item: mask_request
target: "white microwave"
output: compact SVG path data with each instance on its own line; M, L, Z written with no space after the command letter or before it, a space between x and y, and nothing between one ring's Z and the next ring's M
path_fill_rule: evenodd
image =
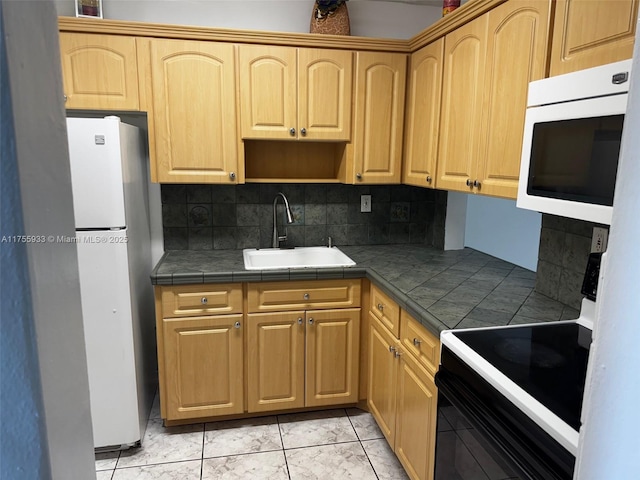
M626 108L631 68L631 59L533 82L529 83L528 102L525 121L517 203L517 207L604 224L610 224L623 125Z

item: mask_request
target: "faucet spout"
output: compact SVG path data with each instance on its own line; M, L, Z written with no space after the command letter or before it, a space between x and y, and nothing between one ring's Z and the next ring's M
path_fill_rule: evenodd
M283 192L279 192L274 199L273 204L273 227L272 248L279 248L281 241L287 241L286 227L284 235L278 235L277 228L277 203L279 198L282 198L285 209L285 216L287 224L292 224L294 220L293 216L288 200Z

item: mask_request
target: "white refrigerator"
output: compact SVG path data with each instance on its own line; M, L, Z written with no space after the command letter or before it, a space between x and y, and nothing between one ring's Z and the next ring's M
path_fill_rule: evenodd
M68 118L67 122L81 297L89 380L90 398L95 448L100 451L113 450L139 445L144 434L157 383L154 306L153 294L149 276L152 267L147 163L143 133L136 127L122 123L118 117L101 118Z

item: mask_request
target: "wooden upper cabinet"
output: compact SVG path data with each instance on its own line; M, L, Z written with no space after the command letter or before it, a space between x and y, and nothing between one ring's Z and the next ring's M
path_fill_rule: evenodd
M444 65L441 122L440 128L437 185L438 189L470 191L474 176L478 154L482 100L484 88L486 38L487 34L487 15L478 18L446 35L444 47Z
M517 198L523 132L529 82L545 77L546 54L549 38L549 3L536 0L521 0L504 3L446 36L444 66L442 112L441 117L437 188L477 193L508 198Z
M488 13L488 30L486 56L486 78L484 85L483 113L477 171L473 178L479 182L474 190L484 194L515 199L517 195L525 115L529 82L545 77L546 57L549 35L549 3L535 0L520 0L505 3Z
M164 183L237 183L238 149L236 105L235 46L231 44L199 41L163 40L154 39L146 42L147 48L142 48L140 57L144 58L141 78L150 83L150 91L146 93L152 166L152 180Z
M550 66L550 76L557 75L627 59L632 57L638 11L639 0L610 0L604 1L582 0L557 0L556 3Z
M355 111L355 120L353 140L353 149L355 176L356 183L376 183L391 184L400 182L401 171L403 123L406 76L406 54L357 52L356 58Z
M351 51L344 51L300 48L298 52L298 123L299 135L309 140L322 140L349 141L351 137L352 88L353 76L353 56Z
M288 139L294 136L289 131L297 126L297 89L296 48L255 45L240 45L239 52L241 123L242 137L257 139L264 138L277 139Z
M139 110L138 79L138 72L135 37L62 32L60 36L60 43L64 90L66 100L65 107L71 109L124 110Z
M406 184L425 187L435 187L442 86L443 52L444 40L440 39L416 52L411 56L409 72L409 85L405 129L404 160L402 182Z
M281 139L319 141L329 140L348 141L351 137L351 116L353 65L352 52L346 51L253 45L239 45L241 132L244 139Z

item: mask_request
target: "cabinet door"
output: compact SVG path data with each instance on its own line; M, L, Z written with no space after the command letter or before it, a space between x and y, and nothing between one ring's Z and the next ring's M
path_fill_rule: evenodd
M442 38L412 54L410 64L408 101L407 106L403 176L402 180L404 184L426 187L434 187L436 180L436 169L440 120L440 114L444 39Z
M476 191L484 194L516 199L517 194L528 87L530 81L544 78L548 37L549 13L550 3L533 0L523 0L516 2L508 2L488 12L487 56L483 108L482 128L477 176L480 183Z
M244 396L243 389L244 379L243 357L243 316L239 314L185 319L163 319L164 361L164 380L161 384L166 389L165 393L167 420L175 420L242 413Z
M410 354L406 353L401 356L397 386L398 392L396 424L395 453L412 480L429 480L433 479L435 450L437 391L433 378Z
M556 3L550 66L550 75L552 76L632 58L638 12L639 0L611 0L603 1L581 0L557 0Z
M352 93L353 62L351 51L346 51L300 48L298 52L298 120L299 138L315 141L324 140L349 141L351 137Z
M469 192L475 176L479 142L482 101L484 89L485 61L485 46L487 21L486 14L446 35L444 50L444 66L442 108L440 130L437 185L439 189L456 190Z
M127 110L139 110L138 73L136 51L136 39L132 37L74 33L60 33L61 60L64 86L64 92L66 99L65 108L72 109Z
M369 357L368 407L392 449L395 441L396 401L396 387L398 368L398 363L391 348L397 349L399 344L377 318L370 314Z
M247 320L247 370L248 412L256 412L304 407L305 323L304 312L288 312L286 313L249 314Z
M238 159L234 45L222 43L172 40L152 40L150 44L150 64L153 98L152 103L153 129L150 133L150 141L155 142L156 180L162 183L236 183Z
M306 315L306 406L317 406L356 403L358 398L359 329L360 325L360 308L330 310L308 311Z
M406 58L405 54L358 52L356 56L355 113L355 122L353 139L356 179L358 183L390 184L399 183L401 171L403 121L405 97L406 69Z
M239 45L239 73L242 138L295 139L297 131L296 107L297 103L296 48L256 45Z

